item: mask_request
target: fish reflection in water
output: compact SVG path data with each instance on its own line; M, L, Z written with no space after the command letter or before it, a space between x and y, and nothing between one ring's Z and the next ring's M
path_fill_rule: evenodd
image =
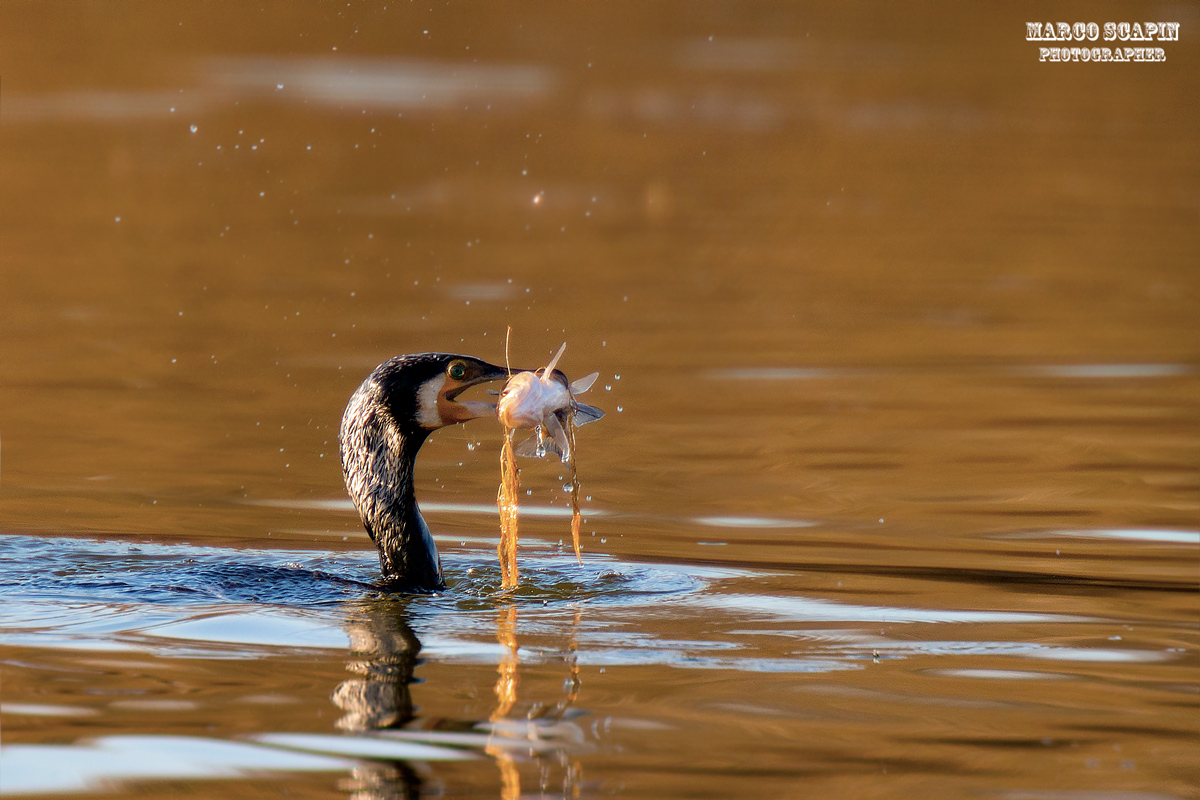
M495 760L500 770L501 799L514 800L521 796L521 762L535 760L544 778L553 763L562 771L563 797L578 796L582 774L579 757L587 748L584 731L574 720L586 712L574 707L581 687L575 635L580 623L580 611L576 612L566 650L567 678L564 696L552 703L534 703L523 719L511 716L517 704L520 679L520 660L517 633L518 609L511 604L496 610L497 639L503 650L497 666L496 707L487 720L434 718L421 719L416 713L411 690L422 644L409 622L407 602L394 597L365 600L346 621L353 657L345 667L353 675L336 686L330 699L344 714L335 724L344 731L479 748ZM437 778L429 766L420 762L391 761L364 761L341 786L352 791L353 800L391 800L420 797Z

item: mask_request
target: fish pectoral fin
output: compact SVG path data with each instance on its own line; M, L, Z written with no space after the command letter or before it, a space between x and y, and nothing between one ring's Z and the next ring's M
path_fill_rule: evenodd
M578 379L570 384L569 388L572 394L580 394L586 392L594 383L599 376L599 372L595 372L591 374Z
M600 419L605 416L605 412L599 408L589 405L580 403L575 406L574 412L575 414L575 423L577 427Z
M545 448L565 459L569 457L570 451L569 441L564 427L563 420L567 412L560 410L548 419L545 424L549 437Z
M516 445L514 450L515 455L530 458L540 458L545 456L546 451L539 452L539 437L536 433Z

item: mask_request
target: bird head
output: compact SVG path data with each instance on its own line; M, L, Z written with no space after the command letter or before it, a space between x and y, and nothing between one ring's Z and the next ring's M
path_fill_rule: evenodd
M419 430L428 433L443 427L482 417L495 416L495 403L476 400L460 400L459 396L472 386L505 378L510 372L504 367L496 366L470 356L441 353L425 353L394 358L379 367L373 375L392 414L402 427Z

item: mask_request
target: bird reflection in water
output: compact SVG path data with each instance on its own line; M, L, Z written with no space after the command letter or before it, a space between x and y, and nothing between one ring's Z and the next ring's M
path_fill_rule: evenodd
M346 627L353 657L347 664L347 671L356 676L339 683L332 695L333 703L346 714L335 723L339 729L358 733L380 730L402 728L414 719L410 686L421 645L408 623L405 606L392 600L364 601L357 613L348 615ZM350 791L352 800L406 800L420 797L422 786L433 776L427 766L415 767L406 762L398 761L389 763L364 761L340 787Z
M353 655L346 668L353 676L338 685L331 696L334 704L345 713L335 724L342 730L360 735L376 731L402 731L413 734L413 739L434 744L476 748L494 759L499 768L501 800L515 800L521 796L522 764L535 765L540 797L554 797L547 782L556 764L562 775L561 798L581 797L582 786L581 754L589 749L584 732L575 720L586 712L574 708L581 686L577 657L576 636L582 613L576 609L563 658L568 672L563 696L552 703L533 702L522 717L512 716L519 703L520 653L517 634L518 610L513 604L496 610L496 636L503 649L497 666L496 707L486 720L421 717L415 713L411 690L421 644L408 621L407 600L381 598L363 602L346 622ZM351 800L400 800L440 793L442 782L428 762L364 761L340 787L351 793Z

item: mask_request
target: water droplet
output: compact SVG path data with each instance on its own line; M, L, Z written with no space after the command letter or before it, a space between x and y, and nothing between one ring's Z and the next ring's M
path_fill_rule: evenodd
M564 492L570 492L574 491L574 485L568 482L563 484L562 488Z
M622 412L623 410L623 406L618 405L617 408L618 413Z
M611 391L611 385L607 385L606 383L605 388L606 391Z
M619 381L621 379L621 375L619 374L615 374L614 377L614 379Z
M473 443L468 443L467 446L468 450L473 451L475 448L475 444Z
M198 130L198 126L194 124L193 123L190 127L190 131L195 134Z

